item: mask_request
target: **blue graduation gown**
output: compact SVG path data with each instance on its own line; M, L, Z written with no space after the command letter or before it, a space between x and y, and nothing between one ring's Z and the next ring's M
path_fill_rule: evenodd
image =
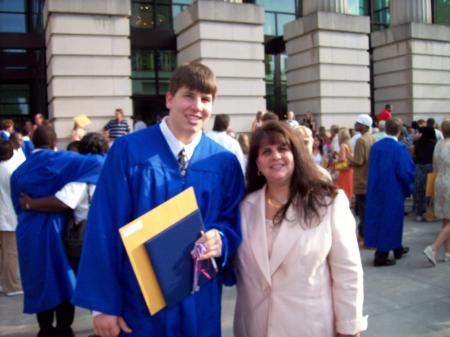
M231 153L204 135L195 150L185 176L181 176L178 164L160 130L160 126L154 126L117 139L111 149L99 180L90 210L74 299L75 304L92 310L123 317L132 330L133 334L121 334L121 336L184 337L219 337L221 333L220 326L221 287L223 279L216 277L202 286L198 293L189 296L177 305L162 310L154 316L150 315L118 232L119 228L169 199L188 187L193 186L206 229L216 228L224 233L223 246L224 255L234 254L241 240L239 205L244 190L243 175L236 157ZM219 261L219 265L223 262L229 267L229 261Z
M398 142L391 138L384 138L373 145L370 152L369 163L368 189L366 199L365 231L364 235L366 246L375 247L379 250L387 252L402 246L402 239L404 215L404 200L412 191L414 187L415 165L405 145Z
M34 146L31 140L24 140L22 145L22 149L27 159L30 155L31 155L33 150L34 150Z
M24 292L24 313L35 313L51 309L73 295L75 284L75 275L69 264L65 253L61 236L63 227L66 221L66 212L39 212L22 210L19 202L20 192L26 193L34 198L44 197L54 194L66 184L74 181L95 183L100 173L104 160L104 156L96 155L81 155L66 151L42 150L34 153L20 166L14 172L11 178L11 191L13 204L18 217L18 224L16 232L19 262L22 285Z

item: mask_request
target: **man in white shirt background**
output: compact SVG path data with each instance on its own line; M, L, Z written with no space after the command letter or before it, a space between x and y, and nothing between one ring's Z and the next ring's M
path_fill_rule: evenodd
M227 134L227 129L229 128L230 120L229 115L225 114L219 114L215 116L213 131L207 133L207 136L224 147L226 149L233 153L237 158L239 162L243 172L245 175L245 169L244 157L243 152L237 140Z

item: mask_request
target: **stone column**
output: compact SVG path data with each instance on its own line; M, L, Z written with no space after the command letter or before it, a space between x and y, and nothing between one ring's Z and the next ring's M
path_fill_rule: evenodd
M413 1L391 0L392 14L392 26L382 31L372 33L373 58L374 64L375 108L376 112L381 111L384 105L388 103L393 104L393 113L407 123L417 119L433 117L439 122L449 114L450 108L450 27L430 24L430 0Z
M432 23L431 0L391 0L390 6L391 18L391 25L395 26L406 23L413 22L428 24Z
M238 132L250 132L251 123L257 111L266 109L265 97L264 38L264 8L253 4L237 4L220 1L209 1L199 0L188 7L175 18L175 32L177 36L178 64L194 61L203 63L211 68L216 75L218 82L218 94L214 106L214 114L225 113L231 115L231 127ZM212 125L212 119L209 124Z
M356 114L370 113L370 107L369 41L370 25L368 17L339 14L335 12L325 12L319 11L298 19L286 25L284 31L287 59L286 65L288 108L298 114L304 114L310 109L319 124L328 127L333 124L341 126L353 127ZM339 1L330 1L331 4Z
M90 117L93 123L86 129L90 131L99 131L109 119L113 118L115 109L121 107L127 116L132 115L131 88L130 74L131 76L129 29L130 1L113 0L66 1L64 0L46 0L44 14L45 26L48 94L49 108L49 118L53 120L60 144L64 145L68 141L73 125L72 118L80 113L84 113Z
M307 16L311 14L319 11L330 12L345 14L347 13L347 0L303 0L303 16Z

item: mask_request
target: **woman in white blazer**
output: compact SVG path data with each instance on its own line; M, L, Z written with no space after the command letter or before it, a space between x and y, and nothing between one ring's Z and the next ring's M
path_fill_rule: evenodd
M251 141L246 178L247 182L247 195L241 205L243 241L238 251L237 262L237 296L234 323L235 337L332 337L357 336L367 328L367 317L363 316L363 274L355 230L355 222L349 208L348 200L343 192L339 190L330 182L323 180L298 136L286 125L280 122L269 122L255 132Z

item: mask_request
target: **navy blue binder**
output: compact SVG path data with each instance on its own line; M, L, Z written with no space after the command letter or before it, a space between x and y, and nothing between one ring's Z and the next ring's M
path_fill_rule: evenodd
M150 259L160 287L167 306L170 307L176 304L189 295L192 291L194 272L194 259L190 256L196 240L200 237L200 233L204 228L202 217L198 209L157 235L145 242L145 247ZM213 278L216 273L209 260L202 262L202 266L209 275ZM200 274L198 284L200 287L209 280L205 275Z

